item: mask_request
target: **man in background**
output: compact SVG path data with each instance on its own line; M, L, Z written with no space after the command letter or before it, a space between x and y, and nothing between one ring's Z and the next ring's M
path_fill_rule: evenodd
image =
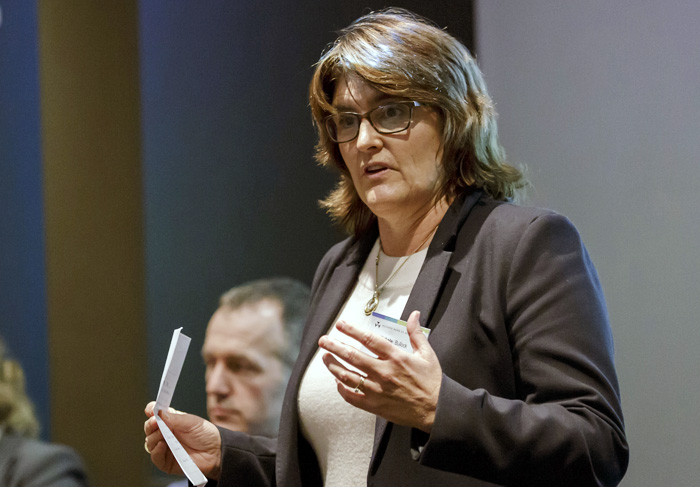
M277 435L282 402L286 386L299 350L300 342L309 302L310 289L301 282L288 278L273 278L253 281L231 289L220 297L219 306L208 323L202 353L206 368L205 376L208 414L211 421L218 426L251 434L273 437ZM170 487L187 486L187 481L173 483Z
M222 295L219 305L208 324L202 354L206 367L207 412L212 422L226 428L264 436L276 437L284 391L299 350L300 341L309 302L309 289L303 284L287 277L256 281L234 288Z

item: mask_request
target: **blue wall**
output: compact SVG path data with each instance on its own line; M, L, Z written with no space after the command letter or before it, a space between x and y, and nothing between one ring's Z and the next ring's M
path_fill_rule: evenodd
M181 409L204 414L203 365L199 354L207 321L216 307L219 294L247 280L274 275L288 275L310 283L315 267L326 249L338 238L316 202L330 189L334 177L317 166L313 159L314 132L307 106L306 88L312 66L325 42L302 35L309 24L296 9L278 2L209 2L204 9L199 2L150 1L141 3L140 50L141 54L144 203L146 227L147 303L149 334L149 392L155 397L172 330L181 325L193 341L173 404Z
M37 2L28 0L1 1L2 19L0 26L0 332L13 354L22 364L26 372L29 394L35 404L42 427L42 437L47 438L50 431L49 418L49 387L43 226L41 145L40 140L37 19Z

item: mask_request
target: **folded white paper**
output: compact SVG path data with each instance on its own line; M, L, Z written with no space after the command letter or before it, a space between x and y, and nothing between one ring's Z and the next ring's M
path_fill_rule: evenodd
M157 423L171 451L182 470L192 484L198 487L204 486L207 482L206 478L174 435L157 413L162 409L167 410L170 405L191 339L185 335L181 333L182 327L174 330L157 397L154 411Z

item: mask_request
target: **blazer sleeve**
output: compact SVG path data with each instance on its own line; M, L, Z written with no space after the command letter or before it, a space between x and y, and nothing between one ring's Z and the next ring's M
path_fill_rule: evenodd
M275 485L275 465L277 441L275 438L268 438L248 435L244 433L231 431L224 428L218 427L221 435L222 444L221 451L221 461L222 469L217 487L249 486L254 487L266 487Z
M500 277L495 280L499 295L503 297L502 317L510 347L515 388L514 397L500 397L484 389L469 389L444 374L433 429L416 458L421 465L464 474L502 485L535 486L613 486L618 484L628 465L628 448L625 436L617 381L613 360L613 342L603 295L597 274L575 228L565 217L552 213L546 213L535 218L519 231L510 251L501 255Z

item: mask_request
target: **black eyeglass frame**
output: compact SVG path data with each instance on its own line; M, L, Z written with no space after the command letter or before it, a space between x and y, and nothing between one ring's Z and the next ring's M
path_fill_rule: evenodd
M426 106L425 103L414 101L398 101L396 102L391 102L380 105L362 114L348 111L340 111L334 114L327 115L323 119L325 131L331 140L336 143L344 143L349 142L355 139L359 136L359 131L362 120L367 119L374 130L381 134L385 135L398 133L408 129L412 121L414 107ZM388 130L381 129L375 125L371 117L373 112L394 105L409 105L409 116L405 126L395 130ZM358 118L357 130L354 136L349 139L340 141L336 139L333 134L333 130L328 126L338 114L352 115Z

